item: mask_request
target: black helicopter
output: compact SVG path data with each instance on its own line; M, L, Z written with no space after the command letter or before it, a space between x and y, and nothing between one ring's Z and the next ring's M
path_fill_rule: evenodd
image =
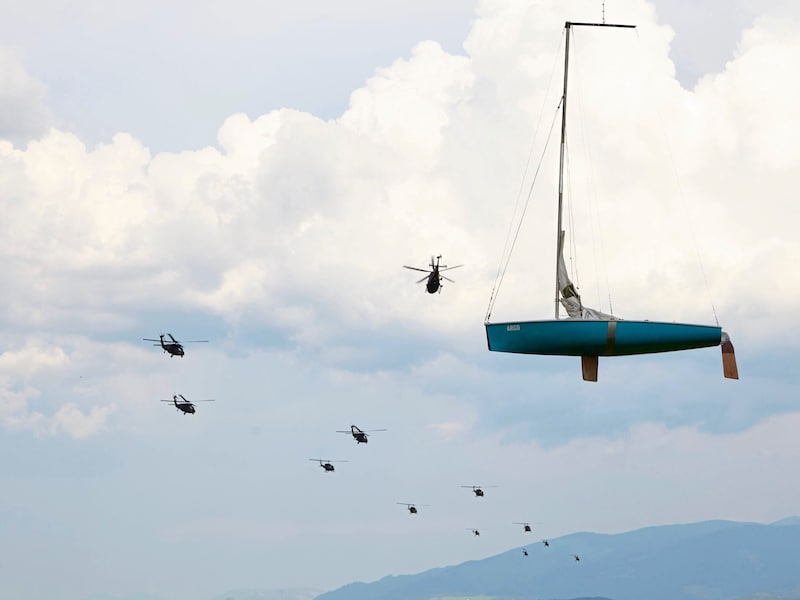
M549 547L550 545L549 541L546 539L542 539L541 541L545 547Z
M365 431L354 425L351 425L350 431L344 430L336 430L340 433L350 434L356 440L357 444L368 443L368 433L387 431L387 429L383 429L369 430Z
M527 522L514 522L511 524L523 525L523 528L524 532L531 532L532 530L530 524Z
M173 395L173 400L159 400L163 402L173 403L177 409L185 414L195 414L196 410L194 403L189 401L181 394ZM214 399L195 400L197 402L215 401Z
M523 556L528 556L528 552L527 550L523 548L522 550L523 554Z
M406 506L406 507L410 514L418 514L418 511L417 506L430 506L426 504L423 504L418 505L411 503L407 503L397 502L397 504Z
M433 255L431 258L430 269L425 269L403 265L404 268L429 273L415 283L420 283L427 280L426 289L428 293L432 294L438 291L441 292L441 282L443 279L454 283L453 280L441 274L443 271L450 270L463 266L464 265L449 266L439 264L442 255L437 255L435 264Z
M324 469L325 472L331 472L335 471L335 466L331 463L336 462L349 462L345 460L340 460L334 461L322 459L308 459L315 462L319 462L320 466Z
M183 343L177 341L169 332L166 335L172 341L164 342L165 334L161 334L159 339L142 338L144 341L159 342L153 345L162 347L163 351L171 356L177 356L183 357L185 353ZM207 340L191 340L184 343L207 343Z
M472 532L474 536L480 536L480 532L478 529L470 528L465 528L468 530Z
M573 555L574 560L576 561L580 561L581 560L579 556L580 555Z
M463 488L471 489L476 497L484 497L485 493L484 494L483 488L492 488L499 487L495 485L487 486L471 486L465 485L467 486L460 486Z

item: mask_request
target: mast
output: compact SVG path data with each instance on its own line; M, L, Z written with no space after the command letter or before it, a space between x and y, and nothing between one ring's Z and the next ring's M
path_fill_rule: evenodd
M635 25L629 25L597 23L573 22L565 21L565 32L566 30L563 88L561 107L562 111L558 182L558 211L557 222L555 280L555 320L559 319L560 305L559 298L558 269L560 257L563 251L561 239L562 233L563 189L564 163L565 154L567 102L569 54L571 27L576 26L607 27L624 28L635 28Z
M568 21L565 24L565 56L562 99L562 115L560 145L559 162L558 189L558 205L557 228L556 244L555 295L555 320L559 319L560 306L559 297L558 269L562 248L561 240L562 224L563 200L563 187L564 165L566 134L566 120L568 77L569 55L571 28L572 23Z

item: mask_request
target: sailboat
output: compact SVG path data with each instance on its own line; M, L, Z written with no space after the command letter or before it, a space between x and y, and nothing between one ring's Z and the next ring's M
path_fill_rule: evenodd
M550 320L521 321L490 323L491 305L485 324L489 351L542 355L581 356L582 376L585 381L597 381L599 357L659 353L718 346L722 346L723 372L726 378L739 379L733 346L728 336L719 325L702 325L644 320L626 320L585 306L576 287L569 278L563 255L564 235L562 220L567 113L567 100L570 34L573 27L598 27L631 28L636 26L615 24L574 22L565 22L566 33L563 90L561 101L561 128L558 189L558 213L556 243L556 268L555 318ZM561 318L560 310L563 305L568 317Z

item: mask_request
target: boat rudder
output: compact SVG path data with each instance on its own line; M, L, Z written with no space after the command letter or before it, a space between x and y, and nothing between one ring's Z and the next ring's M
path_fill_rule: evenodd
M723 373L725 378L735 379L739 379L738 371L733 344L732 343L727 333L723 331L722 334L721 346L723 365Z

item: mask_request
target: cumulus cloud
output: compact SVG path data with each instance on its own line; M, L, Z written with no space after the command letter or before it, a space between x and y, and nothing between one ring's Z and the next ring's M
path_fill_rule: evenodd
M45 133L51 124L52 118L45 101L45 88L41 82L28 74L19 54L6 47L0 47L0 140L7 140L22 146L28 141Z
M0 215L0 255L6 268L6 292L0 300L0 319L6 329L106 335L122 331L155 307L164 312L216 317L234 328L245 323L334 364L364 364L373 354L394 352L413 364L415 339L433 341L452 355L483 346L480 326L541 106L546 131L558 100L559 31L567 14L559 3L530 5L511 0L481 4L462 56L449 53L433 42L419 43L410 56L381 69L351 96L349 108L337 119L327 120L287 108L253 118L234 114L220 126L216 148L154 155L130 133L90 148L72 133L53 129L22 149L0 141L0 184L5 192ZM800 57L800 30L794 22L760 19L743 37L737 54L722 72L706 78L692 91L680 87L668 55L672 31L657 22L652 6L640 0L628 0L616 10L639 27L639 33L578 30L575 35L569 150L569 196L579 278L587 303L607 304L611 292L619 316L710 322L710 295L726 328L765 346L788 327L785 317L798 309L797 279L787 276L800 254L791 215L797 158L792 150L795 107L789 99L800 81L793 66ZM547 159L494 317L535 318L550 315L553 272L555 164ZM422 265L439 252L450 262L464 263L442 294L429 298L401 264ZM571 4L569 17L592 19L594 3ZM13 89L36 89L30 81Z
M49 417L41 412L28 410L28 398L39 398L39 392L35 390L26 390L21 393L16 393L5 390L0 390L0 415L5 425L11 429L28 430L39 436L50 436L65 434L75 439L83 439L107 430L107 418L116 410L113 405L93 408L86 413L73 403L66 403L59 408L56 413Z
M2 249L17 291L5 298L5 318L25 327L96 321L101 327L168 294L170 308L211 312L233 322L245 316L284 327L299 339L321 342L365 322L369 328L394 323L451 331L481 318L535 120L557 57L561 9L508 3L482 5L462 56L450 55L434 42L419 43L411 57L382 69L351 97L350 107L338 120L326 121L292 110L279 110L254 119L235 114L219 129L219 148L154 155L127 133L89 150L72 134L54 130L24 150L0 147L0 176L9 200L4 204ZM599 196L606 268L620 315L707 320L711 312L696 254L702 255L709 285L732 329L749 327L743 317L758 311L767 320L797 306L791 280L783 275L799 253L789 220L780 218L791 207L790 180L797 163L790 149L793 106L785 86L799 86L794 72L800 36L793 28L764 19L745 34L736 57L723 72L704 80L693 92L680 88L668 57L670 30L657 24L650 5L630 0L622 11L640 25L639 39L621 32L576 33L576 97L573 115L587 119L584 133L599 141L588 195ZM532 242L521 249L542 260L515 259L512 281L529 282L507 294L507 312L534 317L548 312L548 293L535 305L516 299L549 287L553 236L551 199L545 194L526 234ZM467 265L454 284L420 311L421 291L398 266L439 254ZM594 290L606 276L591 276L593 247L583 244L585 290ZM771 290L754 284L766 268ZM591 218L590 209L575 208L577 222ZM583 159L575 151L572 165L577 171ZM575 182L576 203L584 188Z
M49 432L54 434L63 432L76 439L82 439L105 430L107 417L116 410L114 406L95 407L87 414L83 413L76 405L69 403L64 405L54 414L49 425Z
M586 437L548 448L530 442L508 444L497 447L491 438L472 438L472 444L450 449L444 444L440 450L455 461L457 454L466 465L480 464L484 452L491 455L493 483L501 483L501 499L494 500L514 505L517 498L535 498L536 514L528 518L546 522L539 529L548 536L580 530L615 532L649 525L721 518L770 522L795 512L794 504L800 489L788 483L800 450L792 441L794 428L800 423L800 413L792 413L767 419L741 432L713 436L693 426L670 428L658 423L641 423L623 434ZM782 489L783 493L764 498L764 490Z
M98 370L94 369L96 380L91 384L80 375L92 360L95 352L110 358L117 354L118 350L76 338L69 340L30 338L21 347L8 349L0 354L0 419L9 428L27 430L39 435L48 436L64 434L79 440L106 430L109 416L115 411L115 405L98 405L98 380L102 387L107 374L99 375ZM105 369L116 373L119 367L108 365ZM120 390L121 397L126 393Z

